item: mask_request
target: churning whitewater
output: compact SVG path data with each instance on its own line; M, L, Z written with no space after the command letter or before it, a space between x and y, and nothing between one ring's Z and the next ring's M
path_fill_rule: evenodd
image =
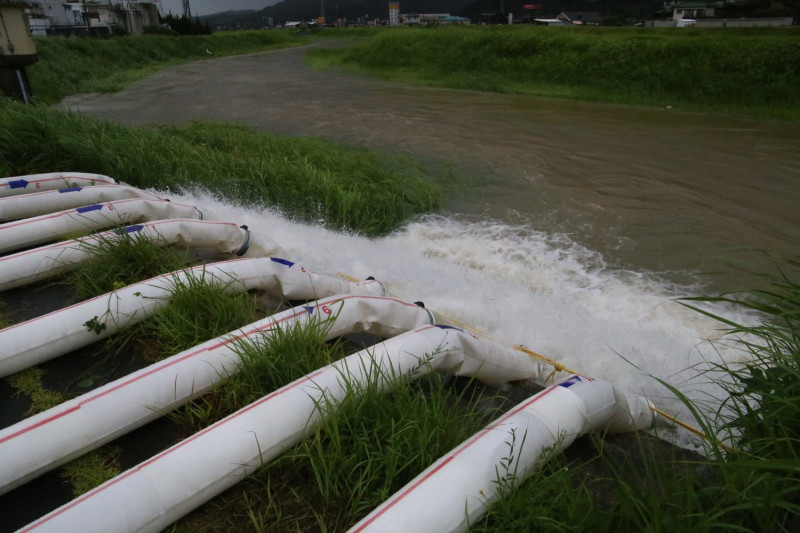
M495 220L431 214L411 222L385 238L371 239L291 221L275 211L235 206L202 191L181 195L159 192L166 198L198 206L207 218L247 225L252 232L254 252L287 258L315 271L344 274L361 279L372 276L385 283L391 294L409 301L422 301L444 322L455 319L506 345L522 345L579 373L607 380L629 391L647 396L658 408L696 425L687 410L655 377L666 381L696 402L715 410L723 393L719 387L711 383L705 371L718 362L738 364L748 359L747 353L722 340L722 324L676 303L675 298L693 295L693 287L680 287L647 273L607 269L601 255L572 242L567 236L548 234L523 225L515 226ZM698 450L703 446L695 436L664 423L657 428L658 434L683 447ZM726 307L714 307L715 313L743 323L753 323L756 318Z

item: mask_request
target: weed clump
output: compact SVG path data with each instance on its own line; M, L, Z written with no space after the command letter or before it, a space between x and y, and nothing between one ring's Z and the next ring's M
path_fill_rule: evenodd
M340 342L326 343L325 338L327 323L314 321L307 324L296 324L285 328L277 326L237 341L235 346L240 362L236 372L227 376L209 393L191 402L182 409L169 415L173 421L190 432L198 431L257 400L267 394L341 357L342 347Z
M82 263L81 267L68 275L68 281L73 288L75 296L81 299L87 299L161 274L179 269L188 262L188 256L177 248L160 246L138 235L133 235L123 231L111 238L105 238L89 243L81 243L92 255L88 260Z
M68 463L60 469L60 474L63 479L72 485L74 495L79 496L91 490L121 473L121 469L117 462L121 451L118 447L106 446L85 455Z
M42 383L42 379L46 371L37 367L35 367L17 373L10 376L6 379L9 384L17 390L15 396L23 394L29 396L31 403L26 414L33 415L46 410L63 402L64 398L60 393L45 388Z
M477 399L473 389L466 387L456 394L443 376L434 373L410 383L405 380L397 381L387 389L384 384L388 380L382 371L375 371L364 386L350 383L347 396L341 401L327 400L319 407L326 415L310 436L277 462L279 469L289 468L301 472L301 477L313 481L313 485L305 488L307 500L318 502L315 508L326 520L318 525L343 530L353 525L426 468L482 428L491 418L490 414L473 408Z
M231 290L231 283L221 284L212 282L205 271L201 270L199 275L180 278L173 276L171 283L171 294L169 304L155 313L153 317L143 323L142 328L144 334L153 337L160 353L166 356L175 354L213 338L231 332L256 320L257 316L254 297L246 292Z

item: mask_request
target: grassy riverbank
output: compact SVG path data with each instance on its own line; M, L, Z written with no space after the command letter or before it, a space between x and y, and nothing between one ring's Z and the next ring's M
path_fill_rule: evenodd
M128 36L103 39L85 38L60 38L52 37L35 39L39 62L27 69L36 101L45 104L55 103L66 95L95 92L113 92L164 67L190 61L283 48L300 44L306 41L297 38L289 31L243 31L239 32L226 32L208 35L172 37L161 35Z
M306 55L311 65L344 67L388 79L434 86L630 104L640 104L689 110L744 114L800 121L800 65L800 28L733 29L573 28L526 26L474 26L469 27L400 28L377 32L352 32L359 39L355 46L332 50L313 49ZM350 35L347 30L331 29L322 34L342 37Z
M438 191L428 178L410 161L352 148L317 139L288 138L259 133L243 126L195 123L186 126L153 128L132 128L57 110L0 101L0 175L8 176L60 170L75 170L105 174L138 187L179 190L194 187L203 187L229 200L247 206L267 206L281 210L286 216L368 235L384 235L412 215L433 210L438 203Z

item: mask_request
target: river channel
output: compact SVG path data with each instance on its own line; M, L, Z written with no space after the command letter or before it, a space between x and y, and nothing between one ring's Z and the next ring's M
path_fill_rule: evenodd
M443 208L450 212L508 220L568 238L601 254L610 267L667 274L668 278L686 282L686 273L700 273L715 289L747 289L749 280L728 260L758 261L753 249L779 256L794 255L800 238L800 125L683 112L667 102L659 109L415 87L308 69L302 62L303 47L288 50L203 61L164 70L117 94L72 96L61 104L67 108L129 124L165 124L201 120L243 123L264 131L289 135L323 137L451 165L453 181L447 185Z
M181 197L205 206L215 216L265 229L283 254L316 266L391 281L390 288L400 296L424 300L432 307L511 342L524 344L586 373L614 381L682 411L661 386L641 376L644 371L676 384L693 399L707 399L717 393L699 373L703 364L720 358L731 363L747 357L735 349L708 345L704 339L719 338L719 325L672 302L673 298L697 293L755 288L761 281L752 273L767 270L765 256L796 257L800 240L800 125L688 112L667 101L661 108L625 106L408 86L349 74L311 70L303 62L305 47L229 58L210 59L163 70L115 94L73 96L61 102L64 108L130 125L171 124L198 120L242 123L266 132L296 136L316 136L408 156L439 169L448 168L442 212L413 222L386 238L370 240L294 223L270 211L245 210L197 191Z

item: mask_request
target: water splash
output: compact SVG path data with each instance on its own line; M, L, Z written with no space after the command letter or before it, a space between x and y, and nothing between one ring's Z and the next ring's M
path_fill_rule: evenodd
M514 225L492 219L439 215L422 217L384 238L370 239L292 221L270 209L242 208L199 191L171 198L200 206L209 218L249 225L256 248L292 260L318 271L341 272L361 279L372 275L386 284L392 294L410 301L422 300L435 313L464 322L509 345L523 345L583 374L602 378L651 399L659 408L691 421L688 411L650 375L668 381L693 400L715 408L723 391L703 374L714 363L740 363L747 355L730 343L712 344L708 340L721 340L722 325L673 301L677 297L691 295L693 288L677 286L654 274L610 269L598 253L572 242L568 236L538 231L525 224ZM712 311L742 323L753 323L754 317L735 310L716 307ZM699 450L699 441L683 431L672 434L678 445Z

